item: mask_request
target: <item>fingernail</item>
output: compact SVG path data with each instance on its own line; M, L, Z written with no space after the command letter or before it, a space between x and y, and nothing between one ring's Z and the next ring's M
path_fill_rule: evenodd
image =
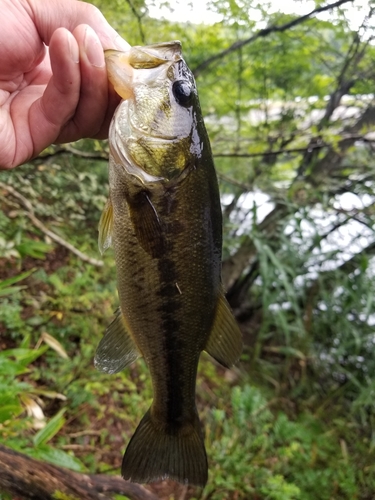
M75 63L79 63L79 48L75 38L74 37L69 31L68 33L68 39L70 55L72 59Z
M102 46L95 32L91 27L87 26L85 31L84 44L86 54L89 61L93 66L100 67L105 67L105 62L104 55Z

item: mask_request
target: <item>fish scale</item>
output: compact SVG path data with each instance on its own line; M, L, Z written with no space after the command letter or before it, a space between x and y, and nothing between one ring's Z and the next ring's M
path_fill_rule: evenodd
M95 364L102 372L113 373L122 370L138 357L143 355L150 372L153 389L153 402L128 444L122 464L123 478L138 482L148 482L169 477L178 481L203 486L207 480L207 461L203 438L195 401L196 374L201 351L205 350L225 366L230 366L238 360L242 347L241 334L224 296L221 284L222 219L218 186L208 137L204 126L193 76L182 58L179 41L144 47L134 47L127 52L107 51L106 58L109 77L116 90L124 99L114 115L109 135L110 149L109 177L110 195L99 225L99 246L103 252L112 242L116 264L120 308L100 343L95 358ZM142 130L136 126L142 122Z
M204 201L200 208L197 203L187 219L185 212L185 198L191 196L191 189L184 184L197 185L206 190L204 184L196 179L202 176L204 169L195 169L181 188L181 201L173 206L173 211L165 214L165 193L160 193L160 209L157 197L153 197L153 205L164 223L164 227L172 227L169 233L166 229L165 236L169 243L167 254L156 261L139 244L128 214L126 205L118 203L125 208L125 213L114 212L115 256L117 268L120 303L122 311L137 311L142 303L147 305L147 316L136 314L129 319L129 326L150 369L153 382L156 389L153 406L161 414L165 402L177 397L175 391L172 398L168 393L168 383L176 373L192 371L194 380L199 357L209 333L216 304L219 287L217 268L220 264L220 248L216 253L216 263L211 249L214 245L213 237L201 223L206 210L208 198L207 193L203 193L198 197ZM146 281L141 302L138 295L134 293L139 277L137 270L140 266L147 271L143 273ZM182 221L185 230L174 235L173 224L169 224L169 218ZM182 339L187 348L183 350L169 347L177 336ZM189 401L194 401L194 394L185 393L183 379L178 393ZM187 251L189 255L189 273L182 257ZM136 260L127 258L132 250L137 256ZM117 206L115 192L112 197L113 207ZM169 292L166 302L163 292L168 287ZM189 363L193 357L193 367L185 367L186 362ZM188 414L194 413L194 408L185 408ZM205 304L204 315L200 310L201 303ZM175 358L175 364L171 362L171 353ZM153 335L156 329L161 333L157 336ZM176 283L178 283L182 293L177 290ZM168 367L173 374L168 377ZM192 390L191 383L187 389ZM193 193L197 194L196 186ZM167 407L164 413L169 413ZM153 328L150 332L150 323Z

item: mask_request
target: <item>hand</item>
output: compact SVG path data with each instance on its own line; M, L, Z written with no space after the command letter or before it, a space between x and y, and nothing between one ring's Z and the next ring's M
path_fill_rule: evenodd
M0 0L1 23L0 42L0 169L15 167L35 156L52 143L71 142L83 137L102 138L107 137L110 120L120 99L108 86L103 49L126 50L129 46L110 26L97 8L90 4L74 0Z

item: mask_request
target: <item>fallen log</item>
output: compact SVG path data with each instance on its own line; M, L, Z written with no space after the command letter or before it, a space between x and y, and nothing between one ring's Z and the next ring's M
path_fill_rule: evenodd
M34 459L0 444L0 492L7 493L18 499L49 500L65 499L74 500L112 500L112 494L121 494L126 496L131 500L157 500L156 496L142 486L124 480L120 477L101 474L94 475L79 473Z

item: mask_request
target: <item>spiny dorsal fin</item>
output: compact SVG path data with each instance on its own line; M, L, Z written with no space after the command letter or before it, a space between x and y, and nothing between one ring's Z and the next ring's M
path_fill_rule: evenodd
M243 345L241 332L223 292L221 292L219 296L214 323L206 345L205 350L221 364L226 367L230 367L238 361L242 352Z
M108 327L103 338L101 339L95 355L94 363L97 369L103 372L111 374L119 372L132 363L141 355L138 350L133 339L127 330L121 310L119 309L116 314L116 316L112 322Z
M99 231L98 244L100 253L102 254L111 246L112 242L113 220L113 207L110 198L107 201L102 213L99 223L99 228L98 226Z

